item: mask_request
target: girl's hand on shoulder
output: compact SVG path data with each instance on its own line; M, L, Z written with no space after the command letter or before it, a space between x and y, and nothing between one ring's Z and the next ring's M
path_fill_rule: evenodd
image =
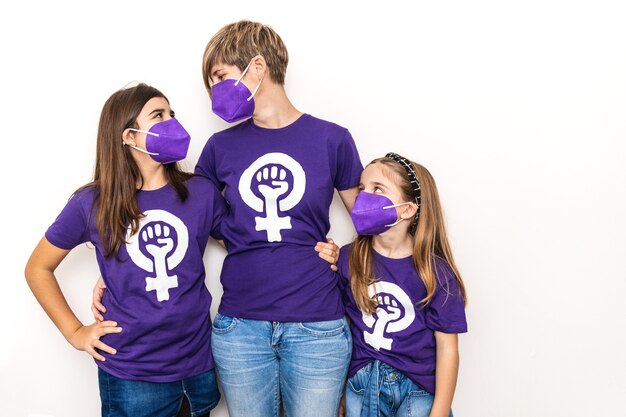
M98 353L95 349L98 349L112 355L116 355L116 350L113 348L100 341L101 337L107 334L116 333L120 333L123 329L117 326L117 323L113 321L103 321L94 323L88 326L82 326L76 330L72 336L68 340L71 345L78 350L84 351L90 354L91 356L100 361L105 361L104 357Z
M331 270L336 272L338 269L336 265L339 257L339 248L330 237L326 242L317 242L315 249L318 253L320 257L332 265L330 265Z

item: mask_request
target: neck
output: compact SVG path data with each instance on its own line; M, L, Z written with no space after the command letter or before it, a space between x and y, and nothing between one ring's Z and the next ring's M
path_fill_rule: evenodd
M151 160L146 162L140 161L136 161L142 177L142 182L137 184L137 188L141 187L142 190L148 191L158 189L166 185L167 181L165 175L165 167L159 163L155 163Z
M296 121L303 114L294 107L287 96L283 86L269 82L261 86L255 98L255 111L253 117L255 125L265 128L273 129L285 127Z
M413 255L413 237L408 232L408 225L402 223L407 223L404 221L381 234L374 236L372 241L373 247L379 254L389 258L404 258Z

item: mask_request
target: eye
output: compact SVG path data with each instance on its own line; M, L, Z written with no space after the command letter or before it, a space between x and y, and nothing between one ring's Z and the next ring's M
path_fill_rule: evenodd
M384 191L379 187L375 187L374 190L375 193L381 193Z
M361 191L365 190L364 189L364 186L361 184L358 185L358 190Z

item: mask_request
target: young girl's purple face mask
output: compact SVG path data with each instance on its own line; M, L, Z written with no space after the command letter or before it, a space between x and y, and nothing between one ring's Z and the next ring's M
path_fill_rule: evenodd
M351 212L351 217L358 235L377 235L383 233L404 219L398 219L398 217L395 207L411 203L406 203L394 204L390 199L383 195L370 193L362 191L358 195Z
M181 160L186 157L190 142L190 135L183 127L175 117L168 120L154 124L148 131L130 128L128 129L146 134L146 150L131 145L127 145L148 154L156 161L165 164L176 162Z

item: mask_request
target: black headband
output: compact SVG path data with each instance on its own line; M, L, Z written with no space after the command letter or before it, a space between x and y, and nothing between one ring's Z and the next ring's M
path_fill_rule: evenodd
M411 225L410 230L411 234L414 234L416 227L418 222L421 204L421 186L418 178L416 174L410 161L407 159L395 153L391 152L385 155L385 157L393 160L403 166L403 167L407 173L409 180L413 190L413 194L417 207L417 211L415 219Z

